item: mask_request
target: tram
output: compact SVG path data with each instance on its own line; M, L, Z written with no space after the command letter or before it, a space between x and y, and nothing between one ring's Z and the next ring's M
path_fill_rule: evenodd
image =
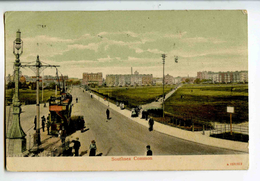
M65 130L66 134L71 134L76 131L79 130L84 131L85 125L84 117L81 115L77 115L71 116L72 108L73 106L72 101L72 97L73 96L68 93L61 93L61 95L53 97L50 97L49 102L49 114L48 118L50 123L50 133L53 135L58 135L60 130Z
M49 100L49 116L48 116L50 123L50 133L53 135L58 135L59 131L63 129L63 130L70 131L70 127L69 127L72 109L72 95L71 95L68 93L60 93L62 94L54 97L52 95Z

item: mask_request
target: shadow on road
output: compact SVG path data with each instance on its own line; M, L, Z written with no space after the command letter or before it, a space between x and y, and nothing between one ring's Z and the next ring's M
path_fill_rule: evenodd
M41 142L43 144L48 140L52 138L52 136L49 137L45 139Z
M58 143L59 142L61 141L59 140L56 141L50 144L45 146L45 147L42 148L45 150L46 150L51 147Z
M85 129L80 132L83 133L89 130L89 128Z
M44 149L42 148L38 148L40 149L30 150L29 154L32 154L32 157L38 157L40 153L44 151ZM28 156L29 155L25 156L28 157Z
M88 153L88 150L84 150L86 151L82 151L80 154L80 156L82 156Z
M100 153L95 156L102 156L103 153Z
M112 147L110 147L105 155L106 157L112 149Z

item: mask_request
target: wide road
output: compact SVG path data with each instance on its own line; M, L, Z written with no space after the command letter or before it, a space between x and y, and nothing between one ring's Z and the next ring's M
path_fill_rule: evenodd
M84 115L86 127L90 129L82 133L77 132L77 135L79 135L82 146L80 152L88 150L91 140L96 140L98 151L97 153L102 153L103 156L118 156L145 155L146 149L146 145L150 144L154 155L191 155L214 154L238 154L243 152L241 152L204 145L184 140L155 131L149 132L147 128L113 110L110 110L110 115L111 119L107 121L106 116L106 109L109 107L100 102L95 98L91 99L89 93L81 91L82 89L74 87L71 92L73 96L73 110L72 114L77 115ZM80 102L75 103L76 96Z

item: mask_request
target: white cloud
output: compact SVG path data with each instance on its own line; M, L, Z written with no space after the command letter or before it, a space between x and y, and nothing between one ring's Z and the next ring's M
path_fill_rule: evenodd
M45 35L39 35L39 36L27 38L23 38L23 41L27 43L28 41L28 43L35 42L35 44L37 43L41 44L39 43L46 42L72 42L76 40L70 39L62 39L57 37L53 37Z
M158 59L152 58L143 58L131 57L129 56L127 60L128 60L129 63L131 60L132 64L134 62L138 62L139 65L142 65L140 64L145 63L158 62Z
M247 56L248 54L248 52L246 48L240 47L234 47L232 48L227 49L209 50L204 52L190 51L176 50L169 52L168 57L175 57L173 56L178 55L180 57L189 58L198 57L214 55L216 56L223 55L234 55Z
M151 53L160 54L164 53L164 52L157 49L148 49L147 51Z
M139 35L139 34L129 31L125 31L123 32L101 32L97 34L97 36L112 35L127 35L133 37L138 37Z
M133 50L134 48L136 53L140 53L145 52L143 50L137 47L132 47Z
M101 36L109 34L108 32L101 32L97 34L97 36Z
M165 34L164 37L167 38L171 38L176 39L177 38L181 38L185 35L187 34L186 30L185 32L180 32L176 34Z
M63 62L59 62L60 65L74 65L85 64L92 63L95 61L91 60L81 60L79 61L73 60L69 61ZM57 62L54 62L54 65L56 63L57 65Z
M193 37L191 38L184 38L183 41L189 43L211 43L216 44L225 43L226 41L215 38L211 38L199 37Z
M98 61L101 62L108 62L112 60L112 59L109 55L105 58L99 58Z
M187 38L183 39L184 42L193 43L204 43L210 41L206 38L202 37L194 37L192 38Z
M128 57L128 60L131 61L137 61L144 60L142 58L130 57Z
M86 49L93 50L97 52L99 45L99 43L90 43L86 45L78 44L68 45L68 50L66 51L68 51L72 49Z

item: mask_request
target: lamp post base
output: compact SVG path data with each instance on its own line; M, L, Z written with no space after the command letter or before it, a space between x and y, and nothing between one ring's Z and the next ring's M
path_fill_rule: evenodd
M22 155L26 150L26 139L24 138L19 138L15 139L8 139L8 156L11 157L20 156L24 156Z
M40 131L37 131L34 135L34 145L40 146L41 144L41 142L40 139L41 141L40 136Z

